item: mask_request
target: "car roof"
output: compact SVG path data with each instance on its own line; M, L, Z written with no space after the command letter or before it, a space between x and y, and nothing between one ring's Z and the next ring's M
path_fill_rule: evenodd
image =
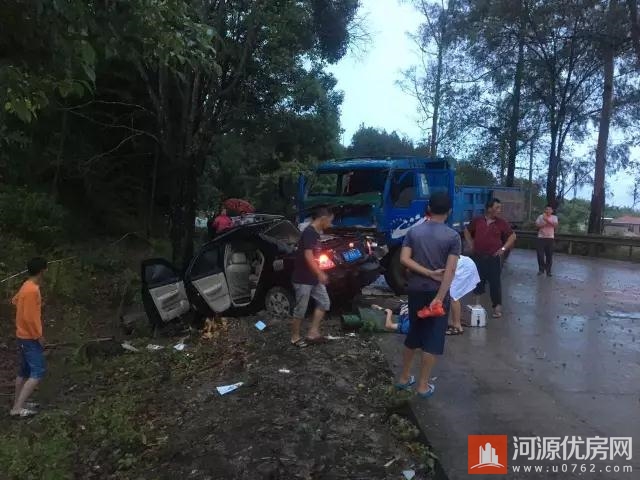
M243 225L239 225L225 231L205 244L205 246L211 244L235 240L239 237L245 238L249 236L258 235L269 227L283 221L289 221L283 216L269 216L267 218Z

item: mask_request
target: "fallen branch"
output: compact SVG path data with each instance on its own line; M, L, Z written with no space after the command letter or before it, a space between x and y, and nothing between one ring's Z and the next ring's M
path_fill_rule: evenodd
M63 347L76 346L85 345L91 343L99 343L104 342L111 341L115 340L115 337L104 337L100 338L89 340L83 343L73 342L64 342L49 344L45 344L45 348L58 348Z

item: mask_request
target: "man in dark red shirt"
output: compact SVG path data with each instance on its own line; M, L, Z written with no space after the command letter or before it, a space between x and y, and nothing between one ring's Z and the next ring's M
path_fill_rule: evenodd
M474 292L477 296L485 293L485 284L489 283L494 318L502 317L501 269L503 257L507 251L513 247L516 237L509 224L500 217L502 210L502 205L499 199L493 198L487 202L484 216L477 217L472 220L464 231L465 238L470 248L480 276L480 282Z

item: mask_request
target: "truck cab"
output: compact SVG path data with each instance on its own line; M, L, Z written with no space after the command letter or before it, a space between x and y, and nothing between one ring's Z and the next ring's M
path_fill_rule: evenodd
M317 166L311 175L299 177L297 188L296 203L299 227L304 228L310 221L310 213L315 205L332 206L335 212L334 226L336 230L357 231L371 235L382 249L382 263L386 270L385 276L390 286L397 292L403 292L405 283L404 270L400 263L400 248L407 232L413 227L425 221L425 211L431 194L435 192L447 192L452 199L453 210L448 220L450 226L461 232L472 217L483 214L486 201L493 197L495 191L500 191L500 197L512 222L524 213L524 196L520 189L497 187L455 187L455 171L448 159L416 157L366 157L324 162Z

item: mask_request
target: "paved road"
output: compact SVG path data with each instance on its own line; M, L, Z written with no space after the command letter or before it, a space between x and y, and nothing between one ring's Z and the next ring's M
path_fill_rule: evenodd
M553 278L538 277L534 251L515 251L504 270L505 317L496 321L490 318L488 328L467 329L463 336L449 338L445 355L434 371L438 391L432 399L415 402L415 410L450 480L481 478L527 478L640 479L640 265L620 262L558 255ZM601 464L596 465L596 472L582 475L568 473L516 474L512 472L506 477L467 474L467 438L468 434L505 434L510 436L531 436L634 437L633 459L625 463L633 466L634 473L600 473ZM389 335L380 340L394 370L399 371L401 337ZM514 448L509 445L510 458ZM572 461L568 463L593 463Z

